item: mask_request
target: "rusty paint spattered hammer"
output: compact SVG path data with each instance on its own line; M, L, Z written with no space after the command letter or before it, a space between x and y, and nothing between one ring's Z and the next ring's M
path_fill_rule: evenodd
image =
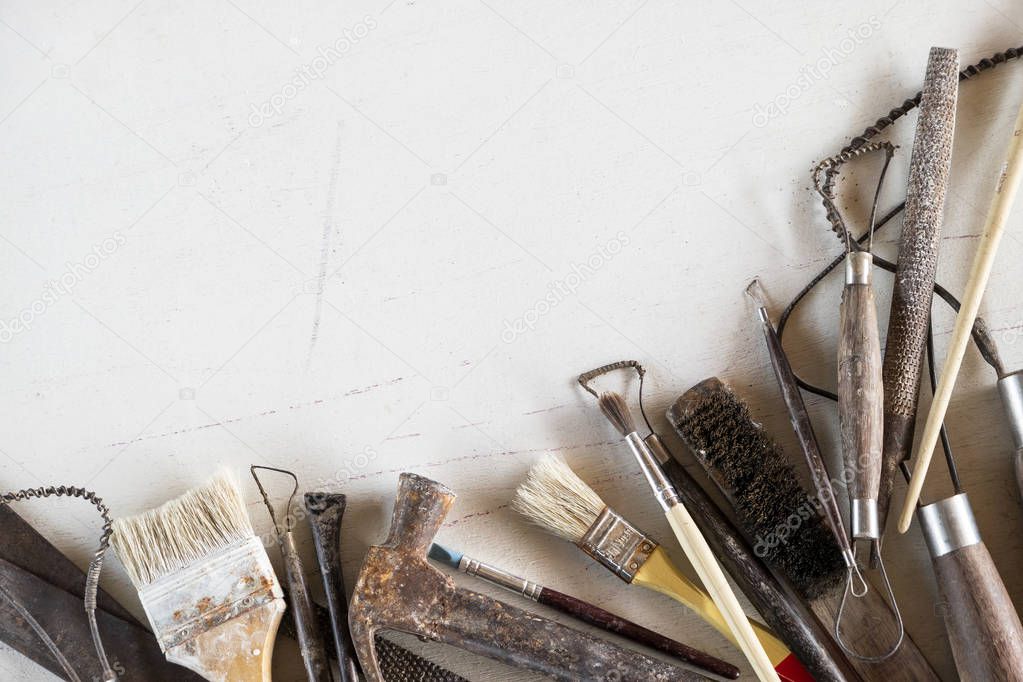
M620 682L653 682L671 680L706 680L702 676L570 628L473 591L457 587L449 577L428 563L427 552L456 496L440 483L406 472L401 475L389 534L384 544L370 548L357 581L349 611L350 628L356 651L368 682L383 682L373 638L379 630L396 630L457 647L520 668L535 671L566 682L582 679L614 679Z

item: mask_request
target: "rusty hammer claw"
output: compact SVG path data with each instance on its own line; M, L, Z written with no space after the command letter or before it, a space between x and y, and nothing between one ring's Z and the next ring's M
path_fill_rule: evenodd
M627 681L706 680L703 676L578 631L468 589L461 588L427 561L427 552L456 496L441 484L414 474L402 473L389 533L384 544L370 548L362 568L350 604L349 619L354 646L368 682L383 682L374 645L374 636L380 630L395 630L453 646L567 682L581 679Z

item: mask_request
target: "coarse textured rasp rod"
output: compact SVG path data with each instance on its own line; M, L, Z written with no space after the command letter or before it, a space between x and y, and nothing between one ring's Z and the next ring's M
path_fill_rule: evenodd
M1015 120L1004 163L1000 171L980 242L978 246L937 387L935 392L916 454L912 477L898 522L899 533L908 531L916 508L967 346L993 266L995 257L1023 176L1023 106L1021 106Z
M898 465L909 457L913 439L923 355L930 315L944 207L953 143L959 76L958 52L953 49L932 47L929 55L910 163L905 211L882 370L884 393L884 427L882 466L878 503L879 525L883 535L889 502Z

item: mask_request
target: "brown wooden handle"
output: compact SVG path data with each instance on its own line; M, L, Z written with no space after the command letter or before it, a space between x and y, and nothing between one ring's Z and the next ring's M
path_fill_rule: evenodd
M722 660L667 637L591 604L566 594L544 587L540 592L537 602L574 617L609 632L614 633L672 656L720 676L730 679L737 679L741 673L738 668Z
M983 542L979 542L932 559L943 603L943 611L947 631L957 668L963 680L990 681L1023 681L1023 627L1003 583Z
M847 284L843 293L841 308L841 328L838 357L838 400L845 475L850 482L849 496L853 504L852 537L875 538L879 535L875 516L873 520L861 518L856 507L857 500L873 500L875 507L879 489L883 430L883 409L882 366L876 307L872 285L868 284Z

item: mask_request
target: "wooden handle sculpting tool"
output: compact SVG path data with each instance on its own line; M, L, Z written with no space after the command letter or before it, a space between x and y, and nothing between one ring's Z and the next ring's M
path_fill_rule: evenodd
M991 271L1000 241L1005 229L1023 174L1023 106L1016 119L1006 158L997 182L981 239L978 246L937 387L935 391L916 455L914 467L907 494L899 519L898 531L905 534L911 524L914 511L919 501L923 486L970 336Z
M968 682L1023 680L1023 626L980 534L966 493L959 493L943 500L920 507L917 512L928 547L944 607L944 620L957 669L962 679Z
M501 587L599 628L668 654L696 667L728 679L738 679L740 672L738 668L720 659L671 639L594 605L571 596L522 578L496 567L434 543L429 550L429 557L438 562Z

